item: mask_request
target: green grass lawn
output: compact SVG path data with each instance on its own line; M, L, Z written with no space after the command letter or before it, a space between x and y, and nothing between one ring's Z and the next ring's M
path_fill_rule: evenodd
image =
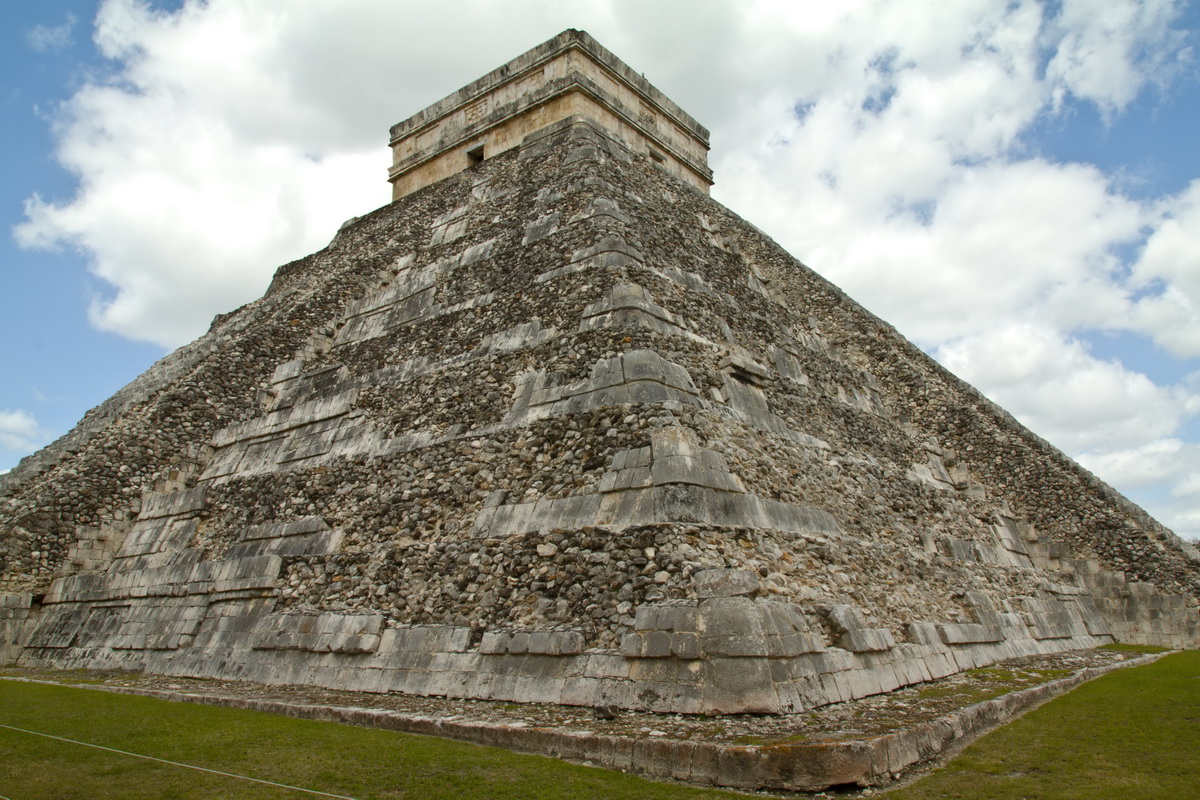
M447 740L221 708L55 686L0 680L0 724L308 789L357 798L418 798L424 800L447 798L703 798L736 797L730 793L652 782L625 774ZM295 800L316 795L256 784L71 744L0 728L0 796L14 800L179 799Z
M293 786L356 798L647 798L713 798L739 795L652 782L619 773L435 738L281 717L267 714L0 679L0 724ZM946 767L910 787L887 794L889 800L1016 798L1061 799L1200 798L1200 651L1169 655L1152 665L1116 671L1083 686L974 743ZM317 795L247 782L0 728L0 797L21 800L95 798L205 798L311 798Z
M889 800L961 799L978 800L1034 798L1049 800L1118 800L1200 798L1200 652L1188 651L1170 655L1148 666L1117 670L1080 687L970 745L944 768L907 788L886 794Z

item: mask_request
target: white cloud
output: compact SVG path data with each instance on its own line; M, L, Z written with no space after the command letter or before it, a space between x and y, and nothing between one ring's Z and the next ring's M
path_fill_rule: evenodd
M1065 339L1051 327L1032 324L1013 324L946 343L935 352L939 361L969 382L984 389L990 397L1032 429L1070 453L1135 447L1175 432L1187 414L1184 398L1170 389L1158 386L1143 374L1129 370L1116 361L1097 360L1079 342Z
M27 204L28 222L16 232L25 245L48 245L64 241L92 253L94 273L118 288L114 296L95 302L90 312L97 327L172 347L202 333L216 310L233 308L264 291L274 266L320 248L330 239L340 220L364 212L362 198L378 193L377 182L365 179L372 156L361 154L333 154L315 160L272 146L243 151L222 132L198 119L184 167L171 164L179 155L162 146L157 153L137 153L137 158L147 163L141 169L121 171L126 159L114 152L111 173L86 188L80 198L66 206L48 205L35 198Z
M1195 180L1178 196L1166 199L1160 206L1160 215L1142 253L1133 268L1132 286L1148 293L1136 302L1133 314L1134 326L1146 332L1161 346L1181 357L1200 357L1200 180Z
M1141 2L1112 2L1108 0L1064 0L1058 16L1051 21L1051 34L1060 37L1046 71L1048 79L1079 97L1093 101L1108 113L1122 109L1135 97L1147 80L1162 80L1186 54L1183 34L1171 30L1171 24L1182 10L1182 4L1176 0L1145 0Z
M0 447L22 453L28 453L45 443L46 432L40 428L35 418L26 411L20 410L0 409Z
M386 201L387 126L565 25L585 20L610 47L650 74L715 129L718 196L726 199L903 329L928 344L1004 319L1010 309L1039 300L1066 324L1117 324L1128 315L1123 288L1107 279L1108 249L1136 237L1145 211L1109 190L1108 179L1093 168L1015 159L1022 131L1049 108L1056 90L1083 91L1067 66L1039 78L1040 59L1089 65L1095 52L1116 63L1126 94L1154 78L1148 43L1165 36L1170 5L1089 14L1068 3L1052 21L1037 3L964 2L940 10L918 2L714 5L698 13L687 3L591 2L564 12L557 4L472 2L451 12L435 4L396 5L365 0L295 4L225 0L187 4L174 16L154 11L134 0L110 0L101 7L94 39L119 70L115 80L86 85L72 100L62 121L60 159L82 179L78 196L63 206L32 200L18 238L29 247L69 243L92 255L95 272L116 290L92 309L97 326L170 346L196 335L216 311L242 303L266 286L269 268L323 245L342 220ZM906 277L917 258L940 297ZM986 298L985 308L946 302L955 298ZM790 112L804 101L813 104L802 120ZM1180 304L1168 291L1163 300L1178 317ZM1055 302L1057 293L1072 293L1070 306Z
M1101 450L1081 454L1078 459L1081 464L1109 483L1120 486L1164 524L1184 538L1200 541L1200 444L1183 441L1177 438L1154 439L1133 449Z
M1134 489L1142 489L1154 486L1172 477L1183 468L1189 470L1200 469L1200 449L1175 438L1154 439L1154 440L1129 449L1115 450L1099 450L1082 454L1079 460L1086 467L1110 480Z
M756 199L745 197L770 223L769 227L794 252L802 253L851 294L927 347L958 336L989 330L1016 317L1054 321L1065 327L1107 327L1127 312L1126 291L1109 276L1118 266L1111 249L1137 238L1144 215L1135 203L1110 193L1105 178L1094 168L1033 160L963 168L947 168L929 191L930 220L910 209L891 210L882 196L859 201L811 176L810 182L779 190L781 197L765 192ZM884 156L883 163L900 163L899 173L905 172L902 153ZM785 216L796 221L786 227ZM765 170L760 175L769 186Z
M1182 6L1169 0L1069 0L1057 5L1025 0L790 2L706 3L628 0L392 3L381 0L190 0L174 15L155 11L137 0L105 0L97 17L95 41L112 66L111 77L86 83L66 105L58 125L59 159L80 179L77 196L58 205L31 198L18 237L28 247L79 247L113 292L95 304L92 319L102 328L172 347L202 332L212 315L258 296L275 266L323 246L342 220L386 202L387 130L393 124L566 27L583 27L713 130L714 194L1069 452L1086 452L1134 486L1133 473L1119 461L1181 439L1180 426L1200 405L1195 387L1158 385L1130 365L1098 359L1079 342L1087 332L1101 330L1144 336L1181 358L1200 355L1200 179L1175 197L1141 199L1124 194L1115 178L1093 165L1058 163L1031 155L1025 139L1036 124L1090 102L1112 119L1148 87L1165 86L1188 55L1182 34L1171 27ZM1189 480L1180 467L1155 479L1183 491Z
M53 204L31 197L16 236L24 247L74 246L89 255L94 273L115 289L90 309L95 326L172 348L202 333L214 314L250 300L265 289L274 267L324 246L343 221L387 202L388 126L532 43L523 33L519 45L505 45L523 22L540 15L531 5L522 16L482 3L475 4L496 26L461 29L449 24L459 12L365 2L317 2L301 5L231 0L187 4L174 16L154 11L135 0L109 0L99 9L95 38L99 49L119 67L114 79L86 84L67 104L60 120L59 160L81 179L77 195L65 204ZM436 24L457 32L454 43L419 35L398 38L398 31ZM441 69L450 54L467 54L480 64Z
M63 23L57 26L37 25L25 32L26 43L36 52L41 53L65 49L73 44L71 34L78 20L73 14L68 13Z

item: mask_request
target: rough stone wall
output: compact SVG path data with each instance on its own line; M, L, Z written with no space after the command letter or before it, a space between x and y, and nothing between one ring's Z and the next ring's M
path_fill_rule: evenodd
M81 529L131 520L139 510L142 490L191 469L207 450L213 433L220 427L261 414L262 396L278 363L293 357L345 303L374 278L376 254L387 235L365 229L355 240L351 254L336 241L322 252L280 268L266 297L217 319L207 334L163 358L138 379L92 411L66 436L26 459L0 479L0 590L43 592L62 566Z
M26 467L6 487L0 517L2 591L30 594L20 657L28 662L137 668L465 696L621 705L684 712L792 711L881 691L1012 656L1123 639L1177 645L1198 642L1196 553L729 212L585 123L570 120L530 137L523 146L347 225L326 250L281 268L265 298L217 321L207 337L166 360L105 426L94 425L39 474Z
M945 450L989 496L1008 504L1010 516L1020 517L1072 548L1078 558L1099 558L1106 568L1125 571L1131 578L1154 581L1165 590L1200 596L1197 549L1167 531L1142 510L1023 426L974 389L929 359L916 356L912 346L878 319L864 326L861 314L833 287L794 269L786 252L762 254L788 303L804 303L807 310L830 332L848 360L870 365L875 387L889 408L897 409L914 437L955 444ZM770 244L750 232L746 239L750 246Z

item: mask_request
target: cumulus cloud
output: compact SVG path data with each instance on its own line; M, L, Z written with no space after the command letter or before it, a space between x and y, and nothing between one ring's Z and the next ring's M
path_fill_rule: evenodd
M1080 342L1063 338L1056 330L1044 325L1014 324L992 331L968 336L943 345L936 352L937 359L969 382L987 388L989 396L1040 434L1070 453L1137 447L1148 440L1165 437L1177 430L1187 413L1186 400L1171 389L1158 386L1143 374L1127 369L1119 361L1095 359Z
M324 246L342 221L387 202L388 126L532 44L529 31L547 27L547 18L567 14L549 3L528 5L520 14L492 4L470 3L452 13L439 7L357 1L296 4L224 0L188 3L170 15L137 0L107 0L98 11L94 40L114 68L109 78L86 83L63 108L58 121L60 162L80 179L78 192L68 203L48 203L35 195L26 202L26 220L15 233L26 248L73 246L89 256L94 273L113 288L91 307L92 322L99 328L173 348L202 333L214 314L250 300L265 289L274 267ZM450 18L471 17L473 9L492 25L461 28ZM422 34L437 25L444 30L439 38Z
M1133 499L1154 512L1160 521L1185 539L1200 540L1200 444L1170 437L1150 441L1132 448L1086 452L1078 457L1081 464L1114 485L1121 486Z
M875 198L876 210L868 209L868 203L848 202L837 185L831 186L814 174L804 188L781 189L784 198L754 199L747 196L773 224L775 234L848 291L926 347L960 336L992 330L1018 315L1053 321L1066 327L1107 327L1127 312L1127 291L1111 277L1119 266L1113 250L1138 238L1145 215L1133 201L1111 194L1105 177L1092 167L1031 161L995 163L951 170L929 191L929 207L899 205L889 209L886 198ZM902 162L902 153L887 154Z
M0 447L22 453L28 453L45 443L46 432L39 426L35 418L26 411L20 410L0 409Z
M63 23L57 26L37 25L26 31L25 36L26 41L30 48L37 52L42 53L65 49L73 44L71 33L79 20L72 14L68 13Z
M1159 484L1180 472L1195 472L1200 474L1200 446L1188 444L1174 437L1154 440L1129 449L1099 450L1083 454L1080 458L1081 463L1089 469L1102 473L1132 489L1146 489ZM1186 492L1185 483L1195 483L1194 479L1180 482L1179 488Z
M1145 293L1134 305L1133 316L1135 326L1149 335L1160 345L1180 357L1200 357L1200 267L1200 180L1196 180L1177 196L1166 199L1159 206L1159 217L1140 257L1134 265L1131 282L1132 287Z
M89 82L70 100L60 121L60 160L81 178L79 194L65 205L30 199L18 237L27 246L75 245L91 256L95 272L114 289L92 308L97 326L172 347L195 336L216 311L242 303L265 287L270 267L320 247L342 220L385 202L386 127L545 36L581 19L620 54L644 70L713 128L719 197L728 201L911 335L930 345L963 332L963 324L985 327L1034 298L1084 324L1127 316L1125 288L1106 279L1110 248L1137 238L1146 211L1110 190L1107 179L1093 168L1016 159L1022 132L1064 92L1116 106L1156 75L1151 44L1168 35L1171 4L1124 4L1101 15L1069 2L1050 18L1039 4L972 0L939 10L917 2L715 4L698 13L687 3L591 2L565 12L555 3L469 3L453 15L435 4L390 4L361 0L297 4L218 0L163 14L136 0L107 0L96 19L95 42L116 69L110 80ZM1100 59L1122 77L1103 98L1076 78ZM1169 275L1160 299L1176 317L1187 314ZM946 302L956 297L986 298L985 309ZM1080 289L1068 308L1053 295ZM926 281L907 278L918 259ZM1144 317L1162 315L1146 303Z
M566 27L584 27L713 130L715 195L1070 453L1089 453L1099 472L1134 483L1124 460L1174 441L1192 447L1179 432L1200 403L1195 385L1158 385L1130 365L1097 357L1083 344L1089 332L1111 331L1143 336L1181 359L1200 355L1200 180L1174 197L1134 198L1097 166L1037 158L1027 139L1038 124L1089 103L1112 119L1149 88L1167 86L1188 56L1173 0L963 0L949 5L906 0L858 0L842 3L757 0L738 4L619 0L432 3L371 0L189 0L172 14L136 0L105 0L96 19L94 41L112 69L80 87L57 121L58 158L80 180L77 194L62 204L31 198L17 238L28 247L78 247L111 290L91 310L96 326L173 347L202 332L211 317L260 294L273 267L323 246L342 220L386 203L387 127ZM1158 480L1187 494L1193 461L1176 459Z
M1115 3L1107 0L1065 0L1057 17L1051 19L1049 35L1058 37L1054 55L1046 69L1048 79L1056 84L1057 98L1061 99L1064 90L1094 102L1108 114L1121 109L1133 99L1147 80L1165 80L1186 55L1183 32L1171 30L1171 25L1182 9L1182 3L1175 0Z

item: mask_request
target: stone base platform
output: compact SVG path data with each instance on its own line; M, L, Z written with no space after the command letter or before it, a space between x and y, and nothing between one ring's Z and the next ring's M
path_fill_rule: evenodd
M56 683L84 688L252 710L442 737L582 762L650 777L708 786L787 792L863 788L887 784L1037 706L1111 670L1148 663L1162 656L1100 649L1015 659L895 692L830 706L800 715L771 716L737 715L709 718L546 705L519 705L494 702L330 691L308 686L267 686L237 681L197 680L130 673L63 672L18 668L0 669L0 678Z

